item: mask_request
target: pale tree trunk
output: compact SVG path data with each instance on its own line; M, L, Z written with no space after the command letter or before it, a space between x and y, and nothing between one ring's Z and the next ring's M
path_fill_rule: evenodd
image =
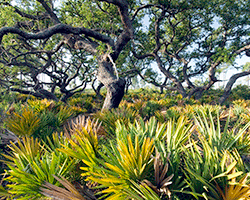
M103 110L109 110L113 108L117 108L119 105L124 95L125 84L125 80L123 78L119 78L117 81L113 82L106 86L107 92L104 103L102 109Z
M0 29L0 44L1 44L3 36L9 33L19 34L23 39L27 40L36 39L47 39L56 34L60 33L64 38L63 44L67 44L70 48L75 49L83 49L87 52L97 57L98 63L98 80L105 86L107 90L107 95L102 109L110 109L118 107L119 104L124 94L125 80L120 78L116 70L115 62L124 48L131 39L133 39L134 34L133 23L134 17L131 18L130 5L128 1L124 0L97 0L97 2L105 2L109 4L116 6L121 20L122 27L120 27L122 31L120 33L114 40L113 37L113 32L111 37L108 34L109 30L104 34L96 30L91 29L84 27L74 27L67 24L61 23L58 17L52 8L48 4L45 0L37 0L46 11L52 21L55 25L43 30L36 33L29 33L19 29L19 27L4 27ZM103 43L107 47L107 53L99 56L98 46ZM17 10L15 11L22 16L21 11ZM109 54L108 52L113 52Z
M238 78L249 75L250 73L250 69L249 71L245 71L240 73L235 74L232 76L230 78L226 86L225 87L223 95L220 97L219 102L221 104L223 104L229 96L231 92L231 90L234 84Z
M118 107L124 95L125 85L126 81L122 78L119 78L118 73L117 73L115 64L112 59L110 55L106 54L105 55L99 56L98 60L99 64L98 69L98 80L106 87L107 91L107 92L102 109L102 111L105 110L110 110Z

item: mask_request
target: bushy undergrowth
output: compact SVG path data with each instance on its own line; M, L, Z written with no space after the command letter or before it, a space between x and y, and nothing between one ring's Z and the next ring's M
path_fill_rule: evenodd
M13 104L9 107L8 107L4 113L5 117L3 121L2 126L4 127L18 136L31 136L43 139L45 139L53 134L53 132L60 132L63 130L63 126L67 120L75 116L80 113L84 113L73 107L69 106L59 102L49 101L47 99L41 100L29 100L25 103L16 105L17 104Z
M102 104L90 96L73 98L66 104L45 100L27 99L11 105L4 103L0 108L2 119L1 126L17 135L19 139L14 143L9 143L8 152L4 152L5 173L0 190L0 197L8 199L43 199L47 198L70 199L112 199L155 200L159 199L186 200L200 199L219 200L246 200L250 198L250 187L248 175L250 167L250 111L250 101L244 100L236 100L230 103L230 107L204 104L194 100L185 100L179 95L172 97L152 92L141 91L128 94L121 103L119 109L94 113L90 118L84 117L94 110L99 110Z
M52 175L69 177L77 162L77 160L71 158L66 154L63 153L58 150L61 146L68 146L66 139L64 137L60 137L56 134L54 134L51 141L48 137L47 144L32 137L24 137L16 142L9 145L9 153L3 155L6 159L4 162L8 168L6 172L6 176L4 180L8 182L7 186L8 190L4 190L3 187L1 192L3 193L11 199L13 198L22 199L37 199L43 196L39 191L42 184L46 181L52 184L58 185L58 183Z

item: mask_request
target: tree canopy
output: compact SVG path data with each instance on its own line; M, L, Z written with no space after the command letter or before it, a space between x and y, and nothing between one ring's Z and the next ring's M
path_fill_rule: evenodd
M134 48L134 55L139 61L144 60L147 62L155 63L166 78L161 82L157 81L154 77L148 80L156 85L179 91L183 97L190 97L194 95L200 96L202 92L212 87L218 80L217 75L220 68L226 63L234 66L236 57L244 54L248 55L250 46L250 37L249 27L250 23L249 12L249 1L225 1L214 0L210 1L158 1L157 4L147 4L151 8L144 11L149 17L149 25L147 29L140 29L136 35L136 44ZM203 76L207 76L207 80L199 86L194 83L195 77Z
M249 56L250 43L249 36L250 15L249 11L250 2L241 0L234 1L210 0L212 1L198 0L187 1L177 0L147 0L143 1L131 0L70 0L66 1L38 0L22 1L0 0L0 35L1 47L0 55L1 71L0 84L11 90L56 99L55 93L56 87L63 95L62 100L66 101L71 96L77 92L83 91L89 81L93 81L96 74L98 80L107 88L107 93L103 108L110 109L118 106L124 94L125 80L138 74L143 79L160 87L178 91L184 97L190 97L194 95L198 98L204 91L209 89L218 81L217 72L224 63L234 64L236 57L245 54ZM195 77L206 76L208 80L198 85L194 82ZM152 71L152 66L157 66L164 77L161 81L159 76ZM48 78L47 82L40 79L41 73Z

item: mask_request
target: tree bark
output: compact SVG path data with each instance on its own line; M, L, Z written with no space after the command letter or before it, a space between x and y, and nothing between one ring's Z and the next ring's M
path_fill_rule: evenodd
M63 95L60 100L65 103L66 103L68 99L74 95L76 93L67 93Z
M198 100L202 97L203 93L204 90L200 90L196 92L195 95L195 100Z
M114 62L110 54L104 54L98 57L98 80L106 87L107 91L107 92L102 109L102 111L105 110L110 110L114 108L117 108L124 95L125 85L126 81L122 78L119 78L118 73L116 70L116 67Z
M99 99L103 99L103 97L100 92L102 87L104 86L103 83L99 82L98 86L97 87L96 89L95 86L95 82L97 79L96 77L92 82L92 86L91 84L92 88L96 94L96 97Z
M195 87L188 93L187 97L190 99L194 94L194 98L197 100L201 98L203 93L205 89L204 87Z
M231 92L231 90L234 84L238 78L249 75L250 74L250 70L248 71L246 71L235 74L232 76L230 78L226 86L225 87L224 92L222 96L221 98L220 96L219 103L219 104L223 104L229 96Z
M103 97L100 92L101 92L101 88L104 86L103 83L100 83L97 88L96 91L96 95L99 99L103 99Z
M164 92L164 87L160 87L160 94L163 94Z
M37 90L36 92L28 91L16 88L12 88L9 90L23 94L31 95L35 97L44 99L45 98L56 101L57 102L59 101L57 97L52 93L43 89Z
M102 112L104 110L111 110L113 108L117 108L119 105L124 95L125 85L125 80L123 78L119 78L117 81L113 82L108 85L105 86L107 90L107 92L104 103L102 108Z

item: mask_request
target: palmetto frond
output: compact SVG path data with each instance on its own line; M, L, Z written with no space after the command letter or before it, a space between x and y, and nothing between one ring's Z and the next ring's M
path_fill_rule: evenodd
M247 180L249 174L245 174L240 180L238 183L236 179L237 178L243 174L243 172L236 172L236 166L237 162L235 161L229 166L226 175L228 182L228 184L224 187L226 188L222 188L217 184L216 180L216 187L220 194L223 199L224 200L248 200L250 197L250 184L246 184Z
M71 134L75 133L76 130L82 131L83 127L84 128L88 131L90 131L90 130L96 133L98 133L100 132L102 128L101 125L102 123L97 119L92 119L92 120L88 117L87 119L84 115L80 115L75 118L69 121L66 126L65 129L66 136L70 135Z
M35 131L39 128L40 124L40 120L38 117L38 113L35 112L30 109L26 108L22 110L22 114L17 114L19 113L13 112L13 113L10 117L6 119L6 125L9 130L18 136L30 136L35 133Z
M160 153L156 151L156 155L154 159L155 180L155 184L157 185L153 185L150 181L146 180L143 181L143 183L145 183L159 195L163 193L164 194L168 196L170 199L171 194L170 190L168 188L169 185L172 184L171 179L173 178L174 174L169 175L171 176L166 177L168 170L168 163L164 164L160 157ZM167 161L169 158L170 154L168 154L168 156Z
M96 198L93 193L87 190L82 190L81 192L76 189L75 186L65 179L66 178L61 177L61 179L54 175L54 178L64 186L66 188L59 187L54 185L47 182L44 183L40 189L42 194L46 196L50 197L54 199L72 200L96 200Z

